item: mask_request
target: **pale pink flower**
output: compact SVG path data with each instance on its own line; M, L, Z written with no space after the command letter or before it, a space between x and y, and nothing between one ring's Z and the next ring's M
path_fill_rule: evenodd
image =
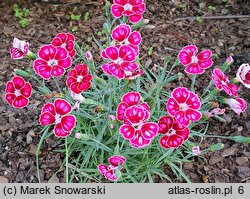
M198 155L202 152L201 151L199 146L196 146L192 147L192 152L194 155Z
M116 120L116 117L115 116L111 114L110 116L109 114L109 119L112 121Z
M218 115L223 115L225 113L225 109L215 108L209 111L208 110L206 114L208 117L212 117Z
M82 133L79 132L75 134L75 138L79 140L82 138Z
M218 90L224 90L228 95L232 95L236 97L238 96L237 91L238 93L239 88L235 85L231 83L230 83L228 78L220 69L216 68L215 68L212 73L212 79L215 85Z
M242 64L239 68L236 75L237 80L242 83L242 84L248 88L250 88L250 66L247 62L247 64Z
M194 45L191 45L184 47L180 52L178 56L179 60L180 60L181 64L185 66L185 72L189 74L200 74L204 73L205 69L210 68L208 67L212 66L213 62L211 58L212 54L212 51L210 50L203 49L199 54L198 52L198 48Z
M229 98L231 99L226 99L226 102L235 113L239 115L243 112L245 112L246 108L247 108L247 104L245 100L241 98L237 98L235 99Z
M25 41L21 40L17 39L19 38L14 38L13 43L13 48L10 49L11 58L14 59L21 59L28 54L29 50L29 43Z

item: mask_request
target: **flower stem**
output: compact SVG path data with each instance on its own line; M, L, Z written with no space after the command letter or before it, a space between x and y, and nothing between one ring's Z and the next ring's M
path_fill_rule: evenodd
M48 129L44 128L41 132L41 134L43 130L44 131L42 136L38 144L36 152L36 165L37 173L37 177L39 184L41 181L40 177L39 162L39 155L42 143L45 138L47 133L49 129L49 127L46 128Z
M63 93L58 83L56 78L54 76L53 79L56 85L57 89L59 92L59 93Z
M68 149L67 136L65 139L65 146L66 160L66 164L65 162L66 166L66 183L70 182L69 181L68 177L69 178L68 170L69 172L68 167Z
M191 91L194 92L195 92L195 87L196 75L192 75Z

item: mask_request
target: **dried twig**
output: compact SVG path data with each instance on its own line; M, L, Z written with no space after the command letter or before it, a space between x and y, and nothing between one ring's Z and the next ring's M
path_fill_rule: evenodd
M186 17L174 19L174 22L184 20L188 20L192 21L196 19L198 17L201 19L209 20L210 19L214 20L219 19L235 19L246 18L250 18L250 15L229 15L225 16L201 16L199 17L200 16L195 17Z

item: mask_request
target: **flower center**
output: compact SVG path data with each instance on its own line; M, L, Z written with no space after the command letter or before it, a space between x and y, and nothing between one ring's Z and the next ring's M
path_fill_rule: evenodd
M118 59L114 61L114 63L119 65L123 62L122 58L119 57Z
M128 3L129 4L125 4L124 7L124 9L128 11L132 11L133 6L132 5Z
M81 75L80 74L77 78L77 82L81 82L83 80L83 76Z
M50 61L49 59L48 64L53 67L54 66L58 64L58 61L54 59L51 60Z
M20 90L15 90L14 95L15 93L16 97L20 96L21 94Z
M193 55L195 56L192 56L192 63L197 63L198 61L198 60L197 56Z
M167 133L167 135L173 135L177 132L175 130L171 128Z
M63 43L61 46L61 47L66 48L66 43Z
M61 122L61 120L62 116L58 114L56 114L55 117L55 123L57 124Z
M187 104L185 103L181 103L179 106L180 110L185 111L189 108Z
M112 166L114 165L109 165L108 169L113 171L117 169L119 167Z

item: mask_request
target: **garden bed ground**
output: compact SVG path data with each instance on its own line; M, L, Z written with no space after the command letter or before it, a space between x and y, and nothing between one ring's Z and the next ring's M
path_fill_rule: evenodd
M4 91L6 82L12 78L15 68L23 69L32 66L32 62L17 61L10 59L9 51L14 37L30 42L30 50L36 53L40 45L48 43L57 33L71 31L73 27L77 25L77 30L74 34L78 43L85 41L91 46L94 59L101 61L97 45L92 41L86 40L93 35L99 39L98 32L102 30L102 25L104 21L104 8L103 1L76 1L82 3L72 5L73 0L65 4L61 3L46 3L39 1L18 1L19 6L30 8L29 25L22 29L12 11L12 7L17 1L2 0L0 5L0 105L0 182L37 182L36 174L35 153L39 137L40 126L38 120L41 108L45 101L45 97L34 94L29 106L20 110L12 108L4 101ZM190 44L195 44L200 48L212 49L215 55L214 60L216 66L223 63L228 55L232 55L235 61L229 73L232 78L240 64L250 62L250 20L246 18L237 19L233 18L208 20L175 20L182 17L201 16L250 15L250 2L246 0L230 0L226 3L220 0L203 1L205 7L197 1L161 0L145 0L147 8L144 18L149 22L140 28L143 39L141 54L141 64L155 71L156 64L162 64L167 55L175 57L183 46ZM223 150L194 158L193 161L184 165L184 171L190 178L191 182L250 182L250 149L248 144L238 144L231 141L215 138L211 138L203 141L200 147L205 148L214 143L222 142L226 145ZM63 170L52 176L58 171L65 155L52 151L61 147L55 138L48 138L42 147L40 156L42 181L64 182ZM250 135L250 106L248 102L248 109L242 116L236 116L229 108L223 116L225 123L220 123L216 120L212 120L208 133L215 135ZM90 18L86 21L72 21L69 16L77 5L76 14L90 12ZM199 76L196 91L208 84L211 69L203 75ZM190 79L186 76L178 82L166 85L166 89L171 90L178 85L190 86ZM250 91L241 86L241 96L250 103ZM174 72L184 72L183 67L178 67ZM158 177L154 176L155 182L163 182ZM149 47L153 47L152 54L148 55ZM172 173L166 167L166 173ZM175 182L181 182L177 178Z

